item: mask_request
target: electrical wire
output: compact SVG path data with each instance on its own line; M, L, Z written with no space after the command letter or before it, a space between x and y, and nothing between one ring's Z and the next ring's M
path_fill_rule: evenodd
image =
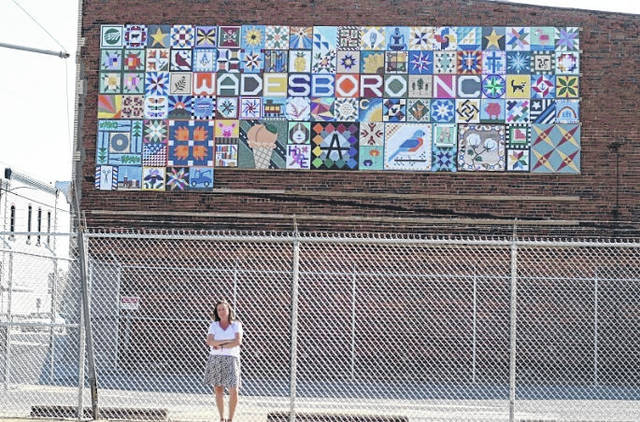
M11 1L19 8L28 16L58 45L62 49L64 53L68 53L66 49L49 31L41 24L23 7L15 0Z

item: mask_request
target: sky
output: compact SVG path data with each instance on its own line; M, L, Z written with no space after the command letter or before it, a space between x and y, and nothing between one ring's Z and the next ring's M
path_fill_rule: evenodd
M60 43L71 56L66 60L58 57L0 48L0 128L0 164L25 172L42 181L52 183L58 180L71 180L73 121L75 94L75 55L77 39L77 16L78 2L74 0L0 0L0 43L13 44L35 48L58 51L62 50ZM628 0L609 0L605 2L594 0L530 0L511 2L550 6L588 9L640 14L640 2ZM16 3L28 12L35 21L19 8ZM53 39L40 27L38 23L51 34Z

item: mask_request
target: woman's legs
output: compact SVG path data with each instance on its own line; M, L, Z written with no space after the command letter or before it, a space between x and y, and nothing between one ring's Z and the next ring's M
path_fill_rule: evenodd
M229 418L230 422L233 419L238 400L238 391L237 387L230 387L228 388L229 392Z
M223 397L224 390L223 386L216 386L214 387L214 391L216 398L216 403L220 418L221 421L224 420L224 395ZM237 395L236 398L237 400Z

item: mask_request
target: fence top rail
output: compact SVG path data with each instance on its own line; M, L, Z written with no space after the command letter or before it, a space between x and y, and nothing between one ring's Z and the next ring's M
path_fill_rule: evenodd
M541 247L564 248L587 247L640 248L640 241L633 239L606 239L580 240L568 238L554 239L542 239L528 238L514 239L510 237L501 236L441 235L430 235L403 233L334 233L312 232L266 232L183 230L160 230L147 229L143 230L92 230L87 233L87 237L95 239L106 238L172 240L191 240L231 242L238 242L289 243L293 242L310 243L370 244L405 245L480 246L507 247L514 245L520 247Z

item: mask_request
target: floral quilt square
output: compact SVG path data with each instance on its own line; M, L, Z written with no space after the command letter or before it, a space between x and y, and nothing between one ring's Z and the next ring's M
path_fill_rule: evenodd
M490 125L460 124L458 131L458 170L463 171L505 171L505 125Z

